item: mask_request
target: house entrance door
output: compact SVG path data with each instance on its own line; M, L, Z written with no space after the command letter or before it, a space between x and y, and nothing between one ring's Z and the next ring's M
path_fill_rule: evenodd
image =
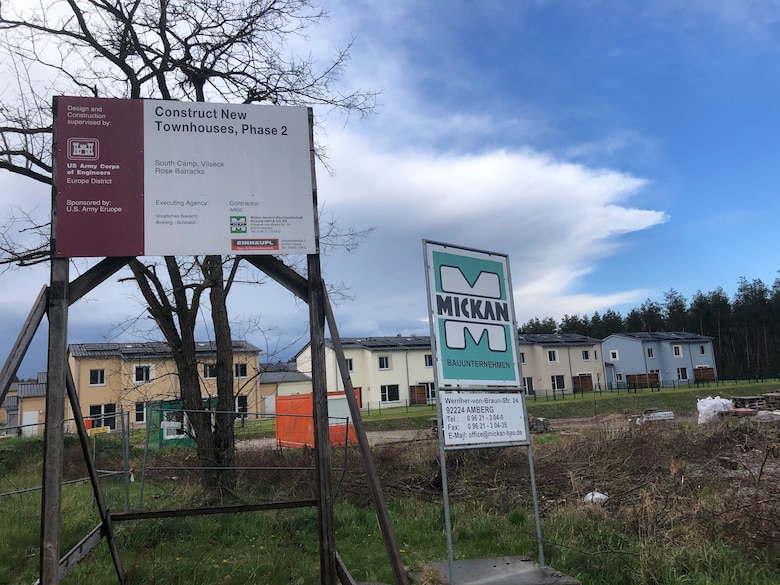
M23 412L22 419L22 432L23 436L33 436L38 435L38 411L27 411Z

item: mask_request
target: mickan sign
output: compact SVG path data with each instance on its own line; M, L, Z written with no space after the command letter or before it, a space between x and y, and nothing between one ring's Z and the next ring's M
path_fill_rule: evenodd
M426 241L424 242L431 334L437 365L437 380L440 387L491 387L520 388L521 382L517 356L516 329L509 274L508 256Z

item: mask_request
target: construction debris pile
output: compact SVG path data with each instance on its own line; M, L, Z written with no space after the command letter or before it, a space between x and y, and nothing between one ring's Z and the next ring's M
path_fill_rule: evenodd
M700 424L708 422L717 416L725 416L746 417L755 422L780 422L780 391L776 391L757 396L744 396L731 399L724 399L717 396L697 400L698 420Z

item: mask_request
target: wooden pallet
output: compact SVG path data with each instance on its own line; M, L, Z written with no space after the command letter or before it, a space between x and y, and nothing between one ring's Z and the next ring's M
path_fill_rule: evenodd
M741 397L736 397L732 399L735 408L740 409L745 409L764 410L765 406L765 400L763 396L745 396Z
M774 392L770 393L767 393L763 395L766 410L780 410L780 392Z

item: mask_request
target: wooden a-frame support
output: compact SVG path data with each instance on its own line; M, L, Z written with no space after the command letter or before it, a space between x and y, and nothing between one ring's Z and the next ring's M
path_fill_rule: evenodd
M38 582L44 585L56 585L90 551L105 537L109 546L119 583L124 583L124 573L112 530L112 515L105 504L92 458L75 386L67 362L67 308L126 265L132 258L105 258L72 282L68 280L68 258L51 259L51 284L41 290L0 373L0 405L4 399L45 313L49 321L48 372L44 441L44 468L41 525L40 578ZM325 585L356 583L336 550L330 475L330 447L324 351L324 324L327 319L357 439L367 472L369 485L396 585L408 585L408 579L402 563L358 405L355 397L335 320L320 273L319 255L308 255L308 280L276 258L269 256L246 256L240 257L265 273L309 305L311 334L317 494L321 582ZM60 559L61 486L63 461L64 409L66 391L70 401L101 521L84 539Z

